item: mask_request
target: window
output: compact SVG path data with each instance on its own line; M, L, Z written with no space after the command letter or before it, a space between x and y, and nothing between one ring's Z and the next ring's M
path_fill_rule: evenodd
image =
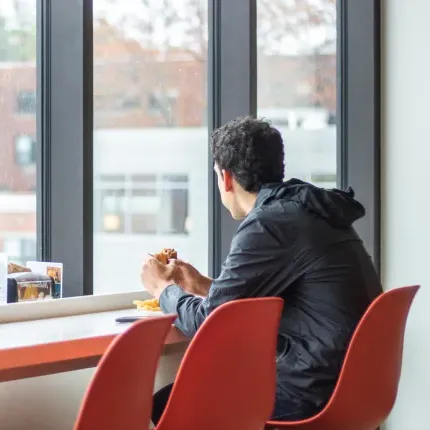
M38 256L47 261L61 261L65 266L64 296L127 291L141 288L139 274L143 257L165 246L178 248L179 256L195 264L203 272L217 276L238 225L221 205L209 153L207 132L238 116L251 115L268 118L283 131L286 148L286 178L296 176L322 186L352 186L368 215L355 226L377 263L379 244L379 158L380 122L379 41L380 3L376 0L345 1L323 0L258 0L254 1L210 0L117 0L69 1L3 0L0 15L0 117L2 132L0 139L0 251L4 249L4 238L18 239L37 236ZM39 33L38 60L35 68L35 26ZM16 251L23 247L7 244Z
M101 200L95 205L101 209L95 220L96 230L101 233L134 234L144 234L148 235L161 234L188 234L189 223L188 212L188 175L170 175L135 175L110 178L106 176L100 179L96 178L96 188L95 200Z
M165 121L167 126L174 126L174 118L172 113L175 108L175 102L178 97L178 93L174 90L167 90L169 91L162 92L150 93L148 97L148 112L155 116L161 116Z
M207 88L207 0L129 2L94 0L93 48L94 52L94 284L94 293L129 291L141 288L139 280L142 259L149 253L154 253L164 247L176 247L179 257L194 263L202 272L207 272L208 258L208 173Z
M336 164L337 150L334 114L336 107L336 2L331 0L293 2L282 0L275 1L257 0L257 36L258 56L257 115L271 120L282 132L285 145L286 180L293 177L314 183L319 186L331 188L336 186L337 169Z
M16 236L4 238L3 246L4 250L10 260L19 264L25 265L27 261L34 260L34 251L36 247L36 241L34 237Z
M17 95L17 112L23 114L35 114L36 110L36 95L35 91L19 91Z
M0 118L1 124L0 147L0 252L8 253L9 260L24 264L28 259L34 260L36 256L36 169L27 169L28 166L35 166L36 160L36 33L36 0L19 1L2 0L0 11Z
M15 163L21 166L25 166L34 165L36 162L36 143L35 139L29 136L24 134L19 134L15 139Z
M154 177L154 181L145 183L131 182L132 187L130 201L131 223L130 222L131 233L136 234L159 234L166 235L181 234L185 235L188 234L186 222L188 217L188 175L160 175Z

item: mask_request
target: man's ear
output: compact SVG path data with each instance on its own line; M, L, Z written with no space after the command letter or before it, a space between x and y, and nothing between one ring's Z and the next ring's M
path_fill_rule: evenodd
M223 179L225 191L228 192L232 191L233 189L233 178L230 172L226 171L227 170L222 170Z

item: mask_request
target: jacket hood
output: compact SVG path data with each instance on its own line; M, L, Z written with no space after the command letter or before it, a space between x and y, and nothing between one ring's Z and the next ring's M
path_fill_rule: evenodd
M361 218L365 215L365 210L361 203L354 199L354 191L350 187L344 191L336 189L327 190L302 181L297 179L292 179L281 184L269 184L263 187L259 193L257 198L256 207L264 206L275 201L290 201L298 204L310 212L316 214L327 221L332 227L345 228L350 227L355 221Z

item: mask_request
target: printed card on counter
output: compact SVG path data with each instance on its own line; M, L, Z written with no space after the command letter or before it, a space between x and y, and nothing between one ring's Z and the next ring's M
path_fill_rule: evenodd
M36 273L45 274L53 279L55 283L55 289L54 298L62 298L63 273L63 263L51 262L29 261L25 264L31 271Z

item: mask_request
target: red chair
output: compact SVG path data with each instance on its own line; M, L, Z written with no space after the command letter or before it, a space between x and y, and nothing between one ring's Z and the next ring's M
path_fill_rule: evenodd
M155 375L157 365L162 349L164 341L176 316L168 316L152 318L135 323L126 331L113 341L103 356L86 393L75 426L75 430L93 430L97 429L110 430L140 430L149 428Z
M401 370L404 335L406 322L411 304L420 286L411 286L388 291L377 298L368 309L358 326L351 340L336 387L330 400L326 406L319 414L306 420L294 422L268 422L266 428L271 429L328 430L374 430L384 422L393 408L396 399Z
M277 298L259 298L257 299L244 299L227 303L215 310L199 329L186 352L180 368L165 410L155 430L262 430L274 407L276 379L276 346L278 327L284 300Z

